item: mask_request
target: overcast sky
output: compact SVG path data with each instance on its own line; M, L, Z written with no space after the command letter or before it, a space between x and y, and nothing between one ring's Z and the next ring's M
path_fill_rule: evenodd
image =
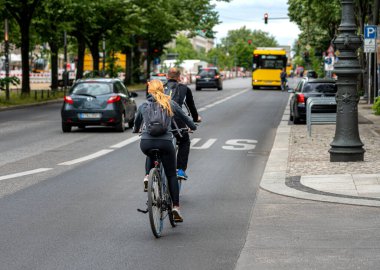
M230 3L213 1L216 5L216 9L219 13L219 18L222 23L213 28L216 33L216 43L220 43L220 39L227 36L228 30L234 30L245 26L249 29L254 30L261 30L267 32L274 37L278 41L279 45L288 45L292 46L294 42L297 38L300 31L295 23L291 23L289 19L271 20L271 18L277 18L288 17L287 12L288 7L287 0L232 0ZM269 17L268 24L264 24L264 13L268 13Z

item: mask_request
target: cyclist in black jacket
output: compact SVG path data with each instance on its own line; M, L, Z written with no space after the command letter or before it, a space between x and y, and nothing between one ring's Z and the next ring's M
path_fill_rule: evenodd
M184 104L187 108L194 122L201 122L201 118L198 113L195 105L191 89L185 85L180 83L180 70L176 68L170 68L167 75L168 81L165 86L165 94L170 95L175 102L182 108ZM185 132L181 134L176 134L177 144L178 144L177 163L177 177L186 180L188 177L185 172L187 168L188 160L190 149L190 139L189 134ZM179 128L185 128L186 124L182 120L177 117L173 117Z
M182 216L179 210L179 191L178 182L176 174L176 168L175 149L173 143L173 135L171 131L168 131L162 135L158 136L152 136L148 131L145 125L143 116L147 106L147 101L140 105L136 114L133 130L133 134L139 132L142 126L142 133L140 145L141 151L147 155L145 167L144 191L147 191L148 179L148 175L150 170L154 165L151 158L148 155L150 149L160 149L162 161L169 186L169 190L173 203L173 215L176 222L182 222L183 220ZM170 117L176 117L185 123L192 130L196 130L197 128L193 122L182 110L178 105L178 104L171 100L170 97L164 94L164 88L162 82L158 80L152 80L148 86L148 94L149 92L148 101L151 102L156 102L167 112Z

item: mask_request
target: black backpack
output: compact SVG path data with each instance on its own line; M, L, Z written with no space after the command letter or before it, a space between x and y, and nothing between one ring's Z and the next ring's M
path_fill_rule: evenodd
M176 82L175 87L169 87L167 83L165 86L164 91L165 94L171 96L171 99L177 103L179 103L177 99L179 98L179 90L178 92L179 87L179 83L177 83Z
M149 134L152 136L160 136L164 134L170 130L171 121L171 117L169 116L167 112L161 105L156 102L147 101L147 105L143 114L143 117L147 132Z

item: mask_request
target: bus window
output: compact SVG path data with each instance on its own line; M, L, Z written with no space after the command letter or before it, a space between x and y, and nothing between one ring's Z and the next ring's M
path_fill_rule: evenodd
M281 69L285 67L286 65L286 56L278 55L255 55L254 58L253 65L253 69Z

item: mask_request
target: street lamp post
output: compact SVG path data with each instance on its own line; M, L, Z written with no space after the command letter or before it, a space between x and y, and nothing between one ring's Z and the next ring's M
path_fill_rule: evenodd
M6 18L4 22L5 27L4 32L4 45L5 53L4 51L5 61L5 69L6 87L6 100L9 100L10 98L9 79L9 44L8 25L8 21Z
M363 161L365 151L359 135L358 120L358 105L359 97L357 91L358 75L362 72L357 55L357 49L361 46L362 42L361 38L356 34L357 28L355 23L354 4L354 0L341 0L342 12L342 16L341 23L338 29L339 34L334 38L333 43L336 49L340 51L339 61L335 64L333 72L338 76L337 87L338 88L336 96L337 107L336 126L335 136L331 144L330 152L330 162L337 162Z

